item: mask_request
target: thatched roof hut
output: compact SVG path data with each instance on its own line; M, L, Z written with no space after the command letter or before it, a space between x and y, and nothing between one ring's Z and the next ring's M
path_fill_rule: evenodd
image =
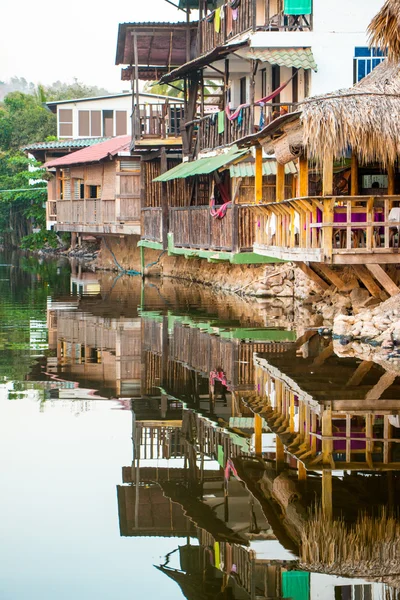
M303 144L308 150L310 157L320 162L333 155L334 159L339 159L345 156L351 148L361 163L379 162L385 165L394 164L400 153L400 64L385 60L366 77L352 88L340 90L323 96L313 97L303 102L300 117L303 130Z
M372 20L368 28L368 32L370 36L370 45L378 47L384 51L387 51L388 59L392 62L400 62L400 0L387 0L382 8L376 16Z

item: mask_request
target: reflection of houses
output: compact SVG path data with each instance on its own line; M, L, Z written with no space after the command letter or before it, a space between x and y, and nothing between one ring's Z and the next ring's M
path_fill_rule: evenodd
M138 319L121 319L116 320L98 316L94 316L77 310L73 312L63 311L57 311L57 357L59 373L64 378L79 382L84 387L97 389L105 396L129 397L136 396L140 393L140 323Z

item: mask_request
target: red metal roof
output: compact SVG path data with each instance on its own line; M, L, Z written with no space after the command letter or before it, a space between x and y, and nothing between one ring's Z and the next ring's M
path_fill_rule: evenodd
M127 135L123 136L118 136L104 142L96 144L61 157L47 162L44 166L48 168L67 166L77 164L89 163L101 161L109 156L113 156L122 151L129 151L131 139L131 135Z

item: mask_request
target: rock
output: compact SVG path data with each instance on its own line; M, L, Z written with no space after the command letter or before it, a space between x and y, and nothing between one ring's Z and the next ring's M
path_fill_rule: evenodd
M366 289L361 288L357 287L359 288L354 288L350 293L350 299L353 306L353 307L358 308L363 307L365 302L370 298L370 294L369 293Z

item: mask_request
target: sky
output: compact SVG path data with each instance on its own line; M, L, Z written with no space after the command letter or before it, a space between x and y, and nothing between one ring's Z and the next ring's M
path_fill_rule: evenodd
M82 83L106 88L110 92L119 92L127 89L127 83L120 80L120 66L115 65L118 24L124 22L159 21L177 21L185 18L184 13L176 9L164 0L118 0L114 2L106 2L102 0L69 0L63 4L36 3L31 0L8 1L3 8L0 29L0 81L6 81L15 76L46 85L58 80L69 83L76 77Z

